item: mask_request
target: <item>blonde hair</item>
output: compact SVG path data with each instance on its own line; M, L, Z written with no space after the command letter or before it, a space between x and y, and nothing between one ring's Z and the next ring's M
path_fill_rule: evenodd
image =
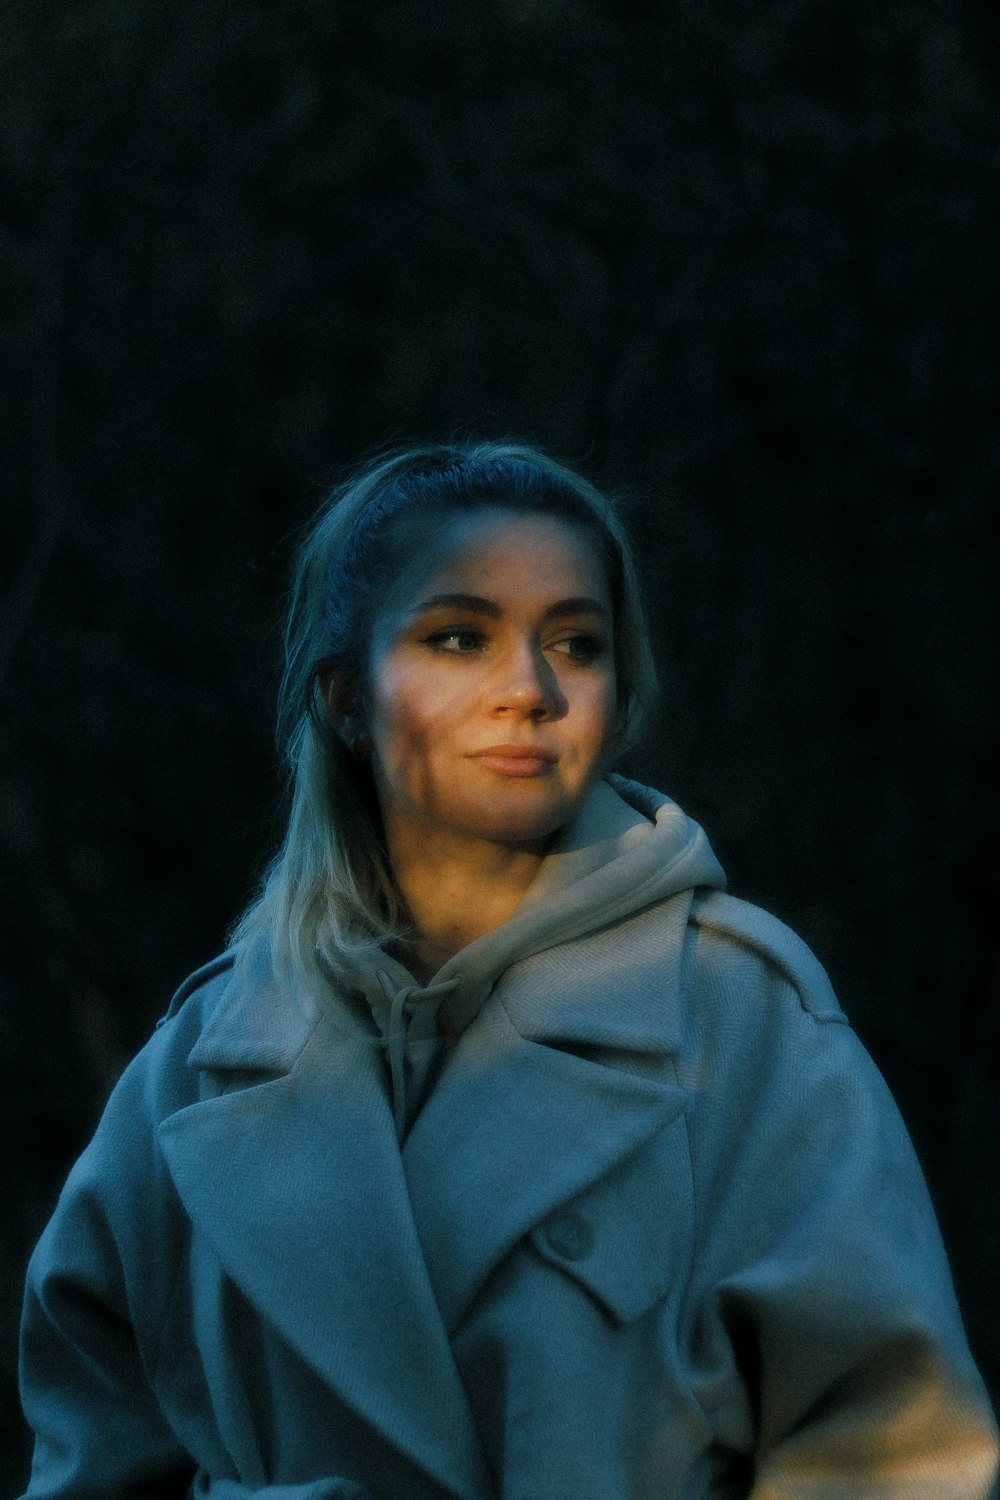
M620 722L610 750L614 758L634 743L656 694L655 676L631 546L610 500L581 476L532 447L515 443L479 443L418 446L383 454L340 483L316 515L299 550L285 635L285 670L280 690L278 724L291 784L291 809L284 843L266 873L261 893L242 915L231 937L241 966L266 944L275 978L282 987L303 983L323 989L377 948L402 935L405 925L383 842L372 771L335 728L321 693L321 672L333 666L347 704L361 705L377 602L404 562L408 532L404 522L490 506L522 513L545 513L588 528L602 549L613 605Z

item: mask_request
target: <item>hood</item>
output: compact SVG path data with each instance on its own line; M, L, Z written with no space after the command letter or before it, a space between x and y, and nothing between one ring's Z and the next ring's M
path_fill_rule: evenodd
M441 1038L451 1045L480 1010L500 976L517 961L580 937L694 887L725 888L725 877L702 829L663 794L614 774L596 785L577 814L558 835L512 918L452 956L424 986L404 966L388 954L378 954L356 977L357 988L364 994L388 1052L398 1126L405 1133L441 1059Z

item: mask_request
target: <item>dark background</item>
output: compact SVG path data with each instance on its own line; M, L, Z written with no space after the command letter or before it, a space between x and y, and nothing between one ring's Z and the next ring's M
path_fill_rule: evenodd
M0 670L2 1240L0 1486L12 1493L25 1463L14 1393L16 1318L25 1258L112 1082L186 972L219 949L280 829L271 724L282 588L295 534L334 469L380 443L460 432L532 438L632 496L664 684L661 719L631 769L669 791L707 826L737 892L776 910L816 948L899 1100L930 1179L976 1353L995 1394L1000 1384L1000 1178L997 744L998 245L1000 36L994 0L619 0L338 0L21 1L0 6L2 167L0 190L0 559L4 583Z

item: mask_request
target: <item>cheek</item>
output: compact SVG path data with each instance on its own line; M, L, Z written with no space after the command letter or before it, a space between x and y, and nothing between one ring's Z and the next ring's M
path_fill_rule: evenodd
M606 680L602 683L595 685L593 691L580 706L581 723L587 726L587 737L595 753L599 755L605 750L615 732L618 707L614 682Z
M422 679L414 680L414 674L386 669L376 674L369 695L368 721L375 753L388 773L405 770L408 764L426 761L445 741L449 725L454 717L454 707L448 694L442 692L439 685Z

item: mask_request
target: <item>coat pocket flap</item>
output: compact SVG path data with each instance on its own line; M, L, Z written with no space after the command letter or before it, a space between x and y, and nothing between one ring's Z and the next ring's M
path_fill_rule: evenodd
M620 1323L634 1322L684 1281L684 1245L691 1243L692 1207L690 1167L684 1121L680 1118L657 1138L571 1200L563 1204L533 1228L529 1238L536 1251L549 1263L559 1266Z

